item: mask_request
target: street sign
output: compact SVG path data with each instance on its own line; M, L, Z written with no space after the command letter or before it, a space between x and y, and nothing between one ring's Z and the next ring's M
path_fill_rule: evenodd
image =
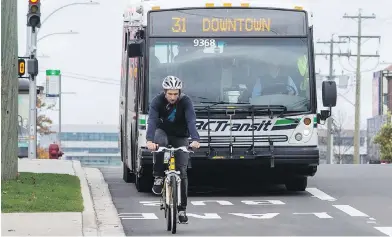
M46 97L59 97L60 91L60 80L61 74L60 70L46 70Z
M26 61L24 59L20 58L18 60L18 73L19 77L21 77L25 75L26 69Z

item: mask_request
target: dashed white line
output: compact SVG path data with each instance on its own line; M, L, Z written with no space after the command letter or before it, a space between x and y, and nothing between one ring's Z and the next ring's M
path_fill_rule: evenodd
M327 219L334 218L325 212L316 212L314 213L292 213L295 215L300 215L309 214L313 214L319 218L322 219Z
M338 199L331 197L331 196L316 188L307 188L306 191L313 195L315 197L321 199L319 200L331 201L335 201Z
M384 234L385 234L390 237L392 237L392 227L373 227L376 229Z
M368 215L354 208L349 205L333 205L333 206L342 211L346 213L351 216L356 217L368 217Z

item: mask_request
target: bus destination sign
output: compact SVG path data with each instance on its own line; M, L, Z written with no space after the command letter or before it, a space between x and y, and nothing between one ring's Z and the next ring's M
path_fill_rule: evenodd
M151 37L157 36L170 37L197 36L225 37L252 36L306 36L307 31L306 22L306 14L302 11L279 10L273 9L251 9L247 8L243 9L234 8L230 9L224 8L208 8L204 9L170 10L165 10L149 13L149 33Z

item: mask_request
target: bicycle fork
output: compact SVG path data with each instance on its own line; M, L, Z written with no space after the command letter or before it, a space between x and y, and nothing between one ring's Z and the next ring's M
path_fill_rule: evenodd
M166 205L170 205L171 203L172 198L171 200L172 191L170 183L171 177L174 176L176 180L177 188L177 206L180 206L181 204L181 179L179 175L181 173L178 171L169 171L166 173L168 173L165 180L165 201Z

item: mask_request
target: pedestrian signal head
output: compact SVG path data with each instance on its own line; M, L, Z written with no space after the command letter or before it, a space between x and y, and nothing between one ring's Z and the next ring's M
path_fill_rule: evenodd
M25 66L26 66L25 61L24 59L18 59L18 73L20 77L24 75L25 73L25 69L26 71Z
M29 0L29 4L27 18L27 26L29 26L35 28L40 28L41 24L41 16L40 9L41 5L40 0Z

